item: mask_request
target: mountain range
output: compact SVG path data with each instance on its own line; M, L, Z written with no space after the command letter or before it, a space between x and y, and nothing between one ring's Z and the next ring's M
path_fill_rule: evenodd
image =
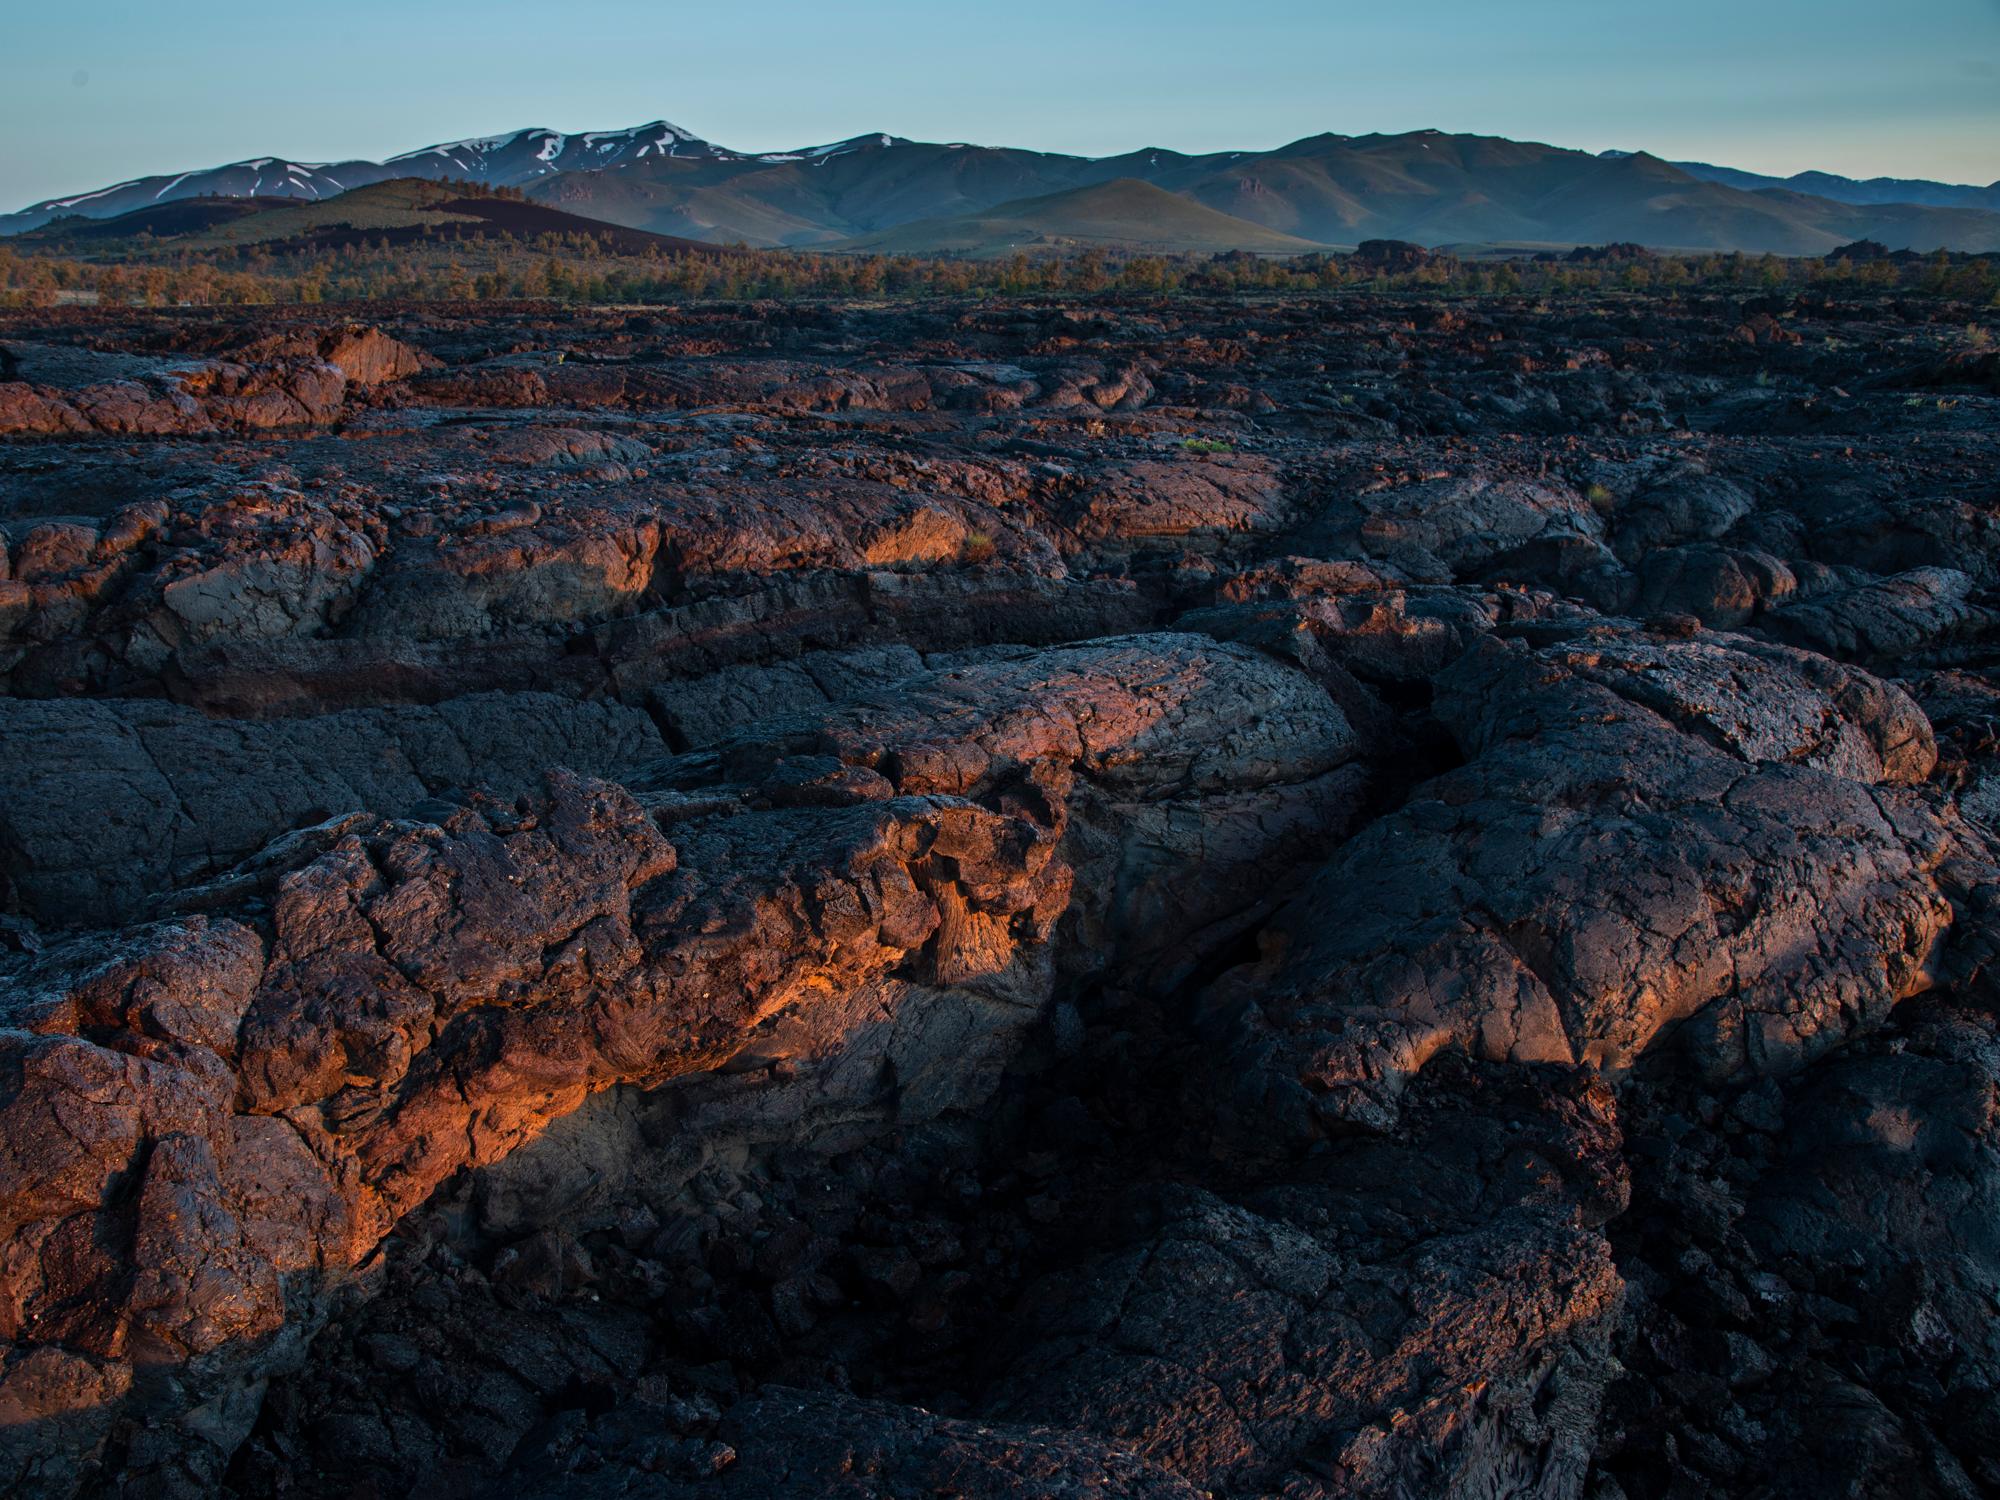
M1279 254L1388 237L1433 245L1564 245L1632 241L1663 248L1816 254L1865 238L1896 248L2000 251L2000 183L1988 188L1895 179L1862 181L1816 172L1782 180L1700 163L1671 163L1643 152L1590 153L1537 143L1429 130L1390 135L1316 135L1273 150L1193 154L1155 148L1101 158L870 135L783 152L737 152L661 120L629 130L567 134L539 128L436 145L375 162L303 163L272 157L128 181L0 216L0 234L18 234L64 218L109 219L187 199L264 198L316 201L391 179L460 180L519 189L529 201L595 221L712 244L993 254L1057 245L1118 244L1169 250L1243 249Z
M1984 187L1922 179L1881 177L1858 179L1820 171L1805 171L1784 178L1701 162L1678 161L1671 164L1700 179L1751 190L1786 189L1857 206L1896 203L1942 207L1960 207L2000 211L2000 181ZM1600 154L1610 159L1635 153L1609 150Z

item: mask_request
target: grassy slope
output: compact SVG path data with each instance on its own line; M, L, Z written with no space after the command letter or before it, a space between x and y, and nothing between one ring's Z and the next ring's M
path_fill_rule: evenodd
M565 212L550 205L468 196L451 185L412 179L399 179L360 188L327 200L193 200L101 221L62 221L20 237L17 243L60 253L145 258L139 233L150 233L161 252L229 252L261 247L280 254L289 249L387 239L392 244L410 244L429 234L463 239L503 233L526 239L543 233L582 234L611 239L620 253L706 249L695 242L646 233Z
M1269 229L1135 179L1126 178L1002 204L983 211L917 221L886 232L846 241L839 249L904 253L956 253L982 256L1003 255L1031 247L1113 245L1160 251L1201 253L1237 249L1274 254L1288 254L1326 248L1323 244Z

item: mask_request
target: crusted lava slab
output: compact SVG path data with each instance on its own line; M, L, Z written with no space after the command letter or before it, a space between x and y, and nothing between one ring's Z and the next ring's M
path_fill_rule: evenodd
M2000 397L1962 343L1971 309L1863 292L1788 301L1655 292L1542 303L1448 297L723 306L629 312L510 308L10 313L0 337L0 1486L34 1495L1215 1496L1979 1494L2000 1487L2000 1024L1993 1015L2000 821Z

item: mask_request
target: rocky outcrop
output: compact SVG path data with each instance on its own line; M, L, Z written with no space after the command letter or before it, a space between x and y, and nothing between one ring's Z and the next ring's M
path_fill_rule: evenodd
M648 310L374 307L361 325L288 311L10 313L0 375L0 1092L0 1488L43 1496L1042 1494L1152 1497L1977 1495L2000 1484L1992 1116L2000 939L2000 696L1988 412L1955 342L1969 312L1832 284L1816 296L1422 297L702 303Z
M1927 721L1903 693L1819 658L1720 639L1667 645L1616 636L1530 652L1487 643L1441 675L1439 710L1469 759L1346 846L1265 936L1266 959L1223 982L1212 1001L1242 1060L1245 1128L1314 1134L1345 1122L1385 1124L1402 1084L1442 1050L1623 1072L1669 1042L1707 1075L1790 1072L1845 1038L1880 1025L1895 1004L1939 981L1940 948L1953 921L1951 856L1960 827L1924 800L1893 789L1926 776L1934 758Z
M441 367L441 360L365 324L352 323L328 328L293 331L255 340L229 352L240 363L261 365L314 359L337 368L349 386L367 388L404 380Z
M1266 860L1333 834L1352 807L1352 778L1319 787L1360 749L1339 710L1305 678L1243 651L1175 637L1094 647L907 681L886 703L832 710L812 745L781 728L635 780L654 816L616 787L559 777L546 800L421 807L417 823L356 816L295 838L197 903L268 889L269 917L206 915L139 931L109 960L94 939L57 946L29 967L10 1135L27 1140L50 1112L72 1121L67 1141L19 1167L12 1186L14 1400L34 1419L53 1401L49 1360L130 1386L139 1349L184 1406L222 1399L204 1380L247 1380L259 1350L337 1286L399 1219L459 1170L498 1161L599 1090L696 1072L840 1057L865 1010L922 1014L955 994L991 996L971 1038L912 1027L887 1051L906 1091L961 1111L1050 999L1046 943L1073 901L1069 804L1080 777L1103 824L1079 858L1126 865L1127 900L1163 900L1131 870L1150 825L1214 842L1232 818L1244 860ZM118 715L99 705L20 705L43 719L85 712L143 761L197 838L219 851L268 809L227 806L198 780L217 756L180 709ZM372 735L412 744L500 701L468 700L440 707L248 726L276 785L303 796L329 788L275 757ZM75 1261L65 1236L107 1233L107 1214L138 1244L160 1236L176 1287L164 1303L114 1264ZM1235 891L1202 902L1182 954L1247 904ZM574 746L605 755L607 722L561 702ZM1165 936L1115 901L1094 920L1152 946ZM103 1181L137 1174L134 1201L97 1199ZM60 881L49 827L29 864ZM366 806L398 801L396 786L348 787ZM92 1308L88 1329L50 1315L69 1303ZM38 759L26 725L16 763L29 775Z
M1775 638L1841 659L1869 661L1898 658L1988 634L1995 628L1994 611L1980 601L1975 581L1963 572L1941 568L1925 568L1883 579L1868 579L1808 596L1772 613L1761 625Z
M1614 1108L1602 1085L1557 1090L1551 1099L1505 1098L1494 1116L1433 1099L1407 1138L1351 1147L1327 1159L1321 1172L1267 1186L1242 1205L1196 1190L1166 1189L1155 1209L1157 1227L1135 1243L1032 1289L1025 1302L1028 1347L999 1385L995 1409L1110 1433L1207 1492L1387 1496L1432 1483L1477 1493L1515 1484L1550 1497L1583 1494L1597 1406L1614 1371L1608 1351L1624 1288L1598 1224L1625 1205Z
M350 386L369 387L406 378L436 362L374 329L353 326L316 335L290 335L259 341L215 359L128 358L114 371L84 351L15 347L15 377L0 383L0 436L115 435L191 435L323 426L339 419Z
M478 786L507 801L539 788L543 770L561 766L589 775L616 775L660 756L666 750L650 719L635 710L534 693L476 695L426 707L400 705L267 722L210 720L188 709L155 701L57 700L0 702L0 858L20 908L47 923L100 922L143 916L146 900L220 873L281 835L317 824L331 829L362 813L407 816L437 793ZM76 817L79 797L95 816Z
M860 801L898 795L959 796L1004 810L1023 809L1059 836L1079 885L1071 916L1090 966L1168 981L1233 933L1260 904L1245 897L1249 882L1296 865L1346 831L1366 799L1368 746L1337 703L1303 674L1243 648L1165 633L1031 654L916 675L822 711L773 722L722 742L708 755L661 767L637 785L687 786L719 779L744 782L754 795L782 802Z
M770 818L702 845L719 863L695 869L626 795L604 784L561 779L532 811L463 809L440 825L364 826L277 883L265 932L228 918L198 918L141 931L108 956L98 941L59 948L19 977L4 1137L17 1144L5 1184L9 1358L0 1379L27 1447L9 1459L13 1475L32 1473L38 1423L60 1420L87 1386L102 1424L133 1391L167 1416L227 1407L261 1349L454 1171L498 1159L602 1087L721 1066L769 1019L911 967L911 977L952 984L998 973L1048 933L1068 893L1068 873L1037 826L956 801L908 799ZM185 1435L234 1446L227 1432L203 1432L204 1416ZM132 1244L130 1263L102 1247Z

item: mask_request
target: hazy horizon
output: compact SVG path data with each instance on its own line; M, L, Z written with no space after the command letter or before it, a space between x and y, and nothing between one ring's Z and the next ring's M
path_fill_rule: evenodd
M1003 27L902 0L845 13L780 3L761 10L755 36L714 10L603 0L560 11L510 0L422 8L353 0L335 35L238 0L219 0L192 17L122 2L16 20L0 70L0 211L122 180L270 154L301 160L378 159L435 143L538 126L568 131L623 128L659 117L740 150L780 149L871 132L1099 156L1153 146L1188 152L1270 149L1305 136L1436 129L1709 162L1782 176L1804 170L1988 184L2000 178L2000 0L1937 0L1916 17L1874 4L1772 0L1753 14L1715 0L1692 0L1666 25L1571 0L1499 8L1451 0L1404 18L1346 5L1267 4L1230 14L1181 2L1083 11L1038 0L1013 6Z

